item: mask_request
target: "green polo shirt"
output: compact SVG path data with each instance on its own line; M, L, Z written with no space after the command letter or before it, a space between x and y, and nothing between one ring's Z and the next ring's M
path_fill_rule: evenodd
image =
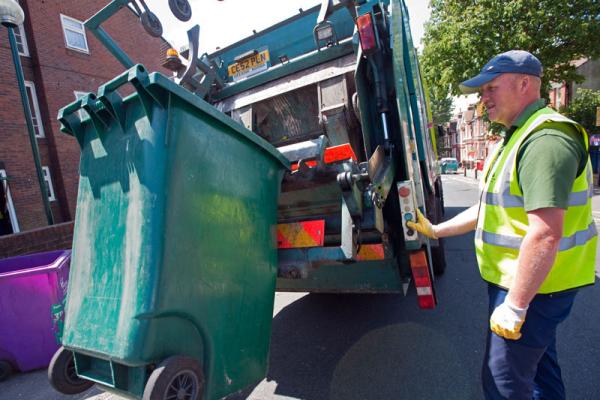
M556 207L564 209L568 208L568 200L574 181L585 169L587 161L587 153L583 136L574 128L566 124L552 123L546 123L529 136L521 146L517 155L517 172L520 187L523 193L525 211L531 211L542 208ZM517 118L506 134L504 141L506 143L514 131L521 126L537 111L545 106L545 100L541 99L529 105Z

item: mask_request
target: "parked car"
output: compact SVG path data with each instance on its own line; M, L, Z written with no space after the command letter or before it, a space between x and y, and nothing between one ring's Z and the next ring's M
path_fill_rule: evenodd
M441 173L443 174L452 173L456 173L458 169L458 162L456 158L448 157L446 158L442 158L441 161Z

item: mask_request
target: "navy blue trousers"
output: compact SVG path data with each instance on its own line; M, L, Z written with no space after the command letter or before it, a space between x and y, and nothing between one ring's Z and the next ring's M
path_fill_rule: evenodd
M486 400L530 400L534 399L561 400L565 399L565 392L556 351L556 328L570 313L576 293L573 289L566 292L535 296L529 306L525 322L521 328L522 337L517 341L505 339L488 330L487 342L482 373L482 382ZM490 284L488 288L489 302L489 316L505 299L507 291Z

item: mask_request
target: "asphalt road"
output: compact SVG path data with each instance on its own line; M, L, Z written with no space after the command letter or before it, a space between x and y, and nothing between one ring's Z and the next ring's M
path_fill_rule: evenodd
M439 306L431 311L418 309L414 288L410 288L406 297L399 295L324 295L277 293L271 343L270 369L267 378L254 387L227 399L279 400L283 399L332 400L396 399L427 400L465 400L482 398L479 379L486 328L486 286L479 277L473 250L472 235L448 239L446 243L447 271L436 283ZM600 284L580 290L571 316L559 329L559 352L569 400L585 400L600 398L600 380L596 366L600 355L600 312ZM101 393L95 389L81 396L62 396L50 390L45 377L45 370L16 376L0 385L0 399L54 400L65 399L117 400L116 396ZM460 176L444 176L446 217L450 218L477 201L476 181ZM600 193L594 199L597 220L600 226Z

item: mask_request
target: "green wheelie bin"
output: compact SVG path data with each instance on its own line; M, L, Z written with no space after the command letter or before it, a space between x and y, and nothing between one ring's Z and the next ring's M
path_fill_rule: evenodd
M280 183L289 163L273 146L160 73L148 74L142 65L137 65L59 112L62 131L75 137L81 146L80 175L63 343L48 374L54 388L72 394L72 380L81 379L93 381L105 389L135 399L218 399L258 381L266 374L277 269L275 227ZM60 362L74 356L76 372ZM134 92L125 98L118 93L130 86Z

